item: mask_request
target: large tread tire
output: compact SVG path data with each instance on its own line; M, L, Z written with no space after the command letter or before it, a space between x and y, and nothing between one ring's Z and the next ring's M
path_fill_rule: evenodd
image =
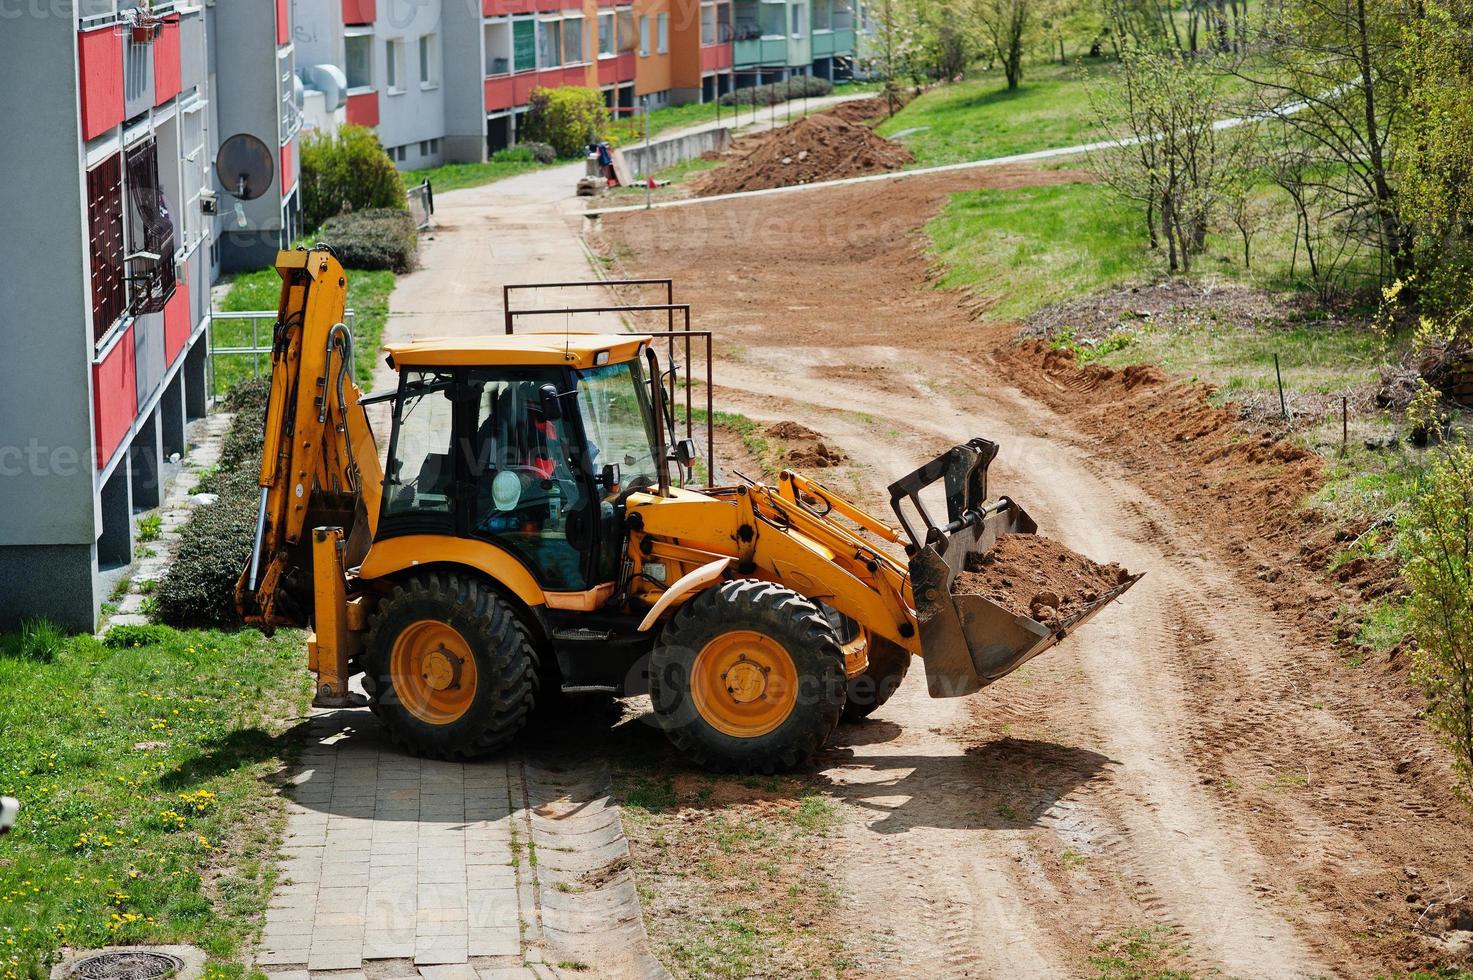
M909 651L889 640L871 635L869 640L868 665L864 671L848 680L846 700L842 720L847 723L859 723L888 701L901 684L908 672L913 658Z
M452 761L465 761L490 755L506 747L525 726L538 697L538 655L518 612L489 586L474 577L455 573L431 573L408 578L380 603L365 642L364 662L371 709L382 721L392 740L413 754ZM396 694L391 663L395 641L404 629L422 620L435 620L453 627L467 643L476 661L476 691L472 702L461 717L447 724L431 724L412 714Z
M843 653L838 636L817 605L797 592L764 581L743 579L707 589L684 604L666 624L649 660L650 692L656 718L674 745L695 763L718 771L771 773L806 766L836 727L844 704L845 680ZM760 632L781 645L792 660L799 680L797 696L790 713L773 731L752 737L736 737L714 728L696 708L691 691L691 670L699 653L716 637L738 630Z

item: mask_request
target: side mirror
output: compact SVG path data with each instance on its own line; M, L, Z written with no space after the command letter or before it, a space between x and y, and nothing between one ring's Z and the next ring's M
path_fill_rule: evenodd
M543 384L539 391L542 414L547 421L556 421L562 418L562 407L560 394L555 386L550 384Z
M619 465L610 463L603 466L599 479L605 491L610 492L621 484L621 471Z
M674 458L681 467L688 469L699 456L699 451L695 439L685 438L676 441L673 447Z

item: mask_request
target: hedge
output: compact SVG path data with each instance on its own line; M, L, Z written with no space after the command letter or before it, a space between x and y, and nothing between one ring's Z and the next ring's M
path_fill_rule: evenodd
M559 157L574 157L582 154L587 144L603 140L609 123L609 116L602 93L594 89L577 86L563 86L555 89L534 88L529 95L529 110L518 128L530 141L550 144Z
M833 92L833 84L827 80L816 76L796 75L791 80L738 89L719 97L720 104L726 106L750 106L754 104L765 106L779 104L791 99L826 96Z
M407 210L378 209L339 215L322 224L317 237L334 249L345 268L361 270L391 270L397 273L407 272L413 267L417 245L417 233L414 220Z
M382 147L374 131L365 127L348 125L341 128L336 135L320 133L309 134L301 142L301 183L304 226L309 230L319 228L325 221L339 214L379 208L407 209L407 200L402 178Z
M224 407L236 413L223 442L220 463L200 482L199 491L216 494L216 502L199 506L182 528L173 562L156 593L158 619L174 627L240 625L234 602L234 588L252 548L259 496L258 475L269 379L245 381L230 390Z

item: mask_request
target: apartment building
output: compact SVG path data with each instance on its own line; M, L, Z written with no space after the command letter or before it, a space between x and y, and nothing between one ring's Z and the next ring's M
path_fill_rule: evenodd
M849 78L856 40L853 0L361 0L292 0L298 60L308 75L318 66L341 66L346 83L346 121L375 128L389 154L401 168L416 169L453 161L476 161L515 142L533 88L578 85L602 90L607 106L622 115L642 107L712 100L736 88L813 72L829 79Z
M295 134L299 122L286 0L231 0L227 4L158 0L143 11L136 0L80 0L14 6L0 23L0 89L11 94L3 111L9 139L0 144L0 172L4 172L0 338L10 363L0 393L0 628L11 628L28 616L45 616L72 629L95 626L106 571L129 564L135 556L135 515L158 504L171 457L186 453L185 422L206 412L206 340L210 287L222 269L260 264L298 230ZM250 168L250 200L239 200L246 174L217 174L214 163L223 138L238 134L259 146L267 168Z

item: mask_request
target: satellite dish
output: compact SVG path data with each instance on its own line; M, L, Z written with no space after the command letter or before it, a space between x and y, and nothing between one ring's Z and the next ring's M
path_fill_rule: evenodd
M274 157L267 145L257 137L247 132L229 138L221 145L216 162L216 173L223 189L239 200L248 201L261 197L271 187L275 168Z

